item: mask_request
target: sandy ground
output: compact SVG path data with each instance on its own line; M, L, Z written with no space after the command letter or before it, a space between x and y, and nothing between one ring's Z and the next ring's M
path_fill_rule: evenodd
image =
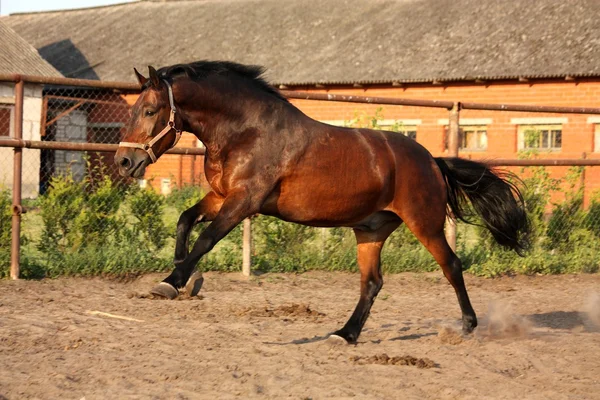
M246 280L238 274L207 274L200 296L172 301L151 300L144 295L162 276L148 275L130 282L95 279L64 279L37 281L0 281L0 398L84 399L183 399L246 398L475 399L600 399L600 275L501 278L495 280L466 277L470 295L480 319L480 327L468 338L458 333L460 312L454 293L440 273L389 275L357 345L340 345L324 337L342 325L350 314L358 297L358 274L316 273L297 275L268 274Z

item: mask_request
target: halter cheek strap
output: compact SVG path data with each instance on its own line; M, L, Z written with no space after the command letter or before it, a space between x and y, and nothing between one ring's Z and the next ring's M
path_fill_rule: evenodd
M171 148L175 147L182 135L182 131L175 128L175 120L176 108L174 104L172 88L170 84L165 80L162 81L167 85L170 105L170 117L167 125L153 138L147 143L125 142L120 142L119 145L123 147L138 148L144 150L149 156L152 163L156 163L157 159L152 147L161 139L171 131L175 130L175 139L173 143L170 147Z

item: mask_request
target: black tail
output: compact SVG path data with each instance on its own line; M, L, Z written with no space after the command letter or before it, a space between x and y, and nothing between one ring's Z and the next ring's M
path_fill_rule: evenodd
M434 158L447 182L448 201L453 217L472 224L468 217L465 205L469 199L475 211L481 218L497 242L501 245L516 251L519 255L523 255L529 246L529 221L525 210L523 198L518 188L506 178L514 176L508 172L492 171L486 164L459 158Z

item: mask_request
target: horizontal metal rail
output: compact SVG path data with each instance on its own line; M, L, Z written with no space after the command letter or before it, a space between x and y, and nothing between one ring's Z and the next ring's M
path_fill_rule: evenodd
M118 148L118 144L83 143L77 142L36 141L10 138L0 138L0 147L39 149L80 151L103 152L115 152ZM480 161L492 166L600 166L600 159L595 159L580 159L472 159L475 161ZM167 154L190 155L205 155L205 148L195 148L177 147L167 151Z
M80 151L103 152L115 152L119 148L118 144L110 144L71 142L39 141L26 140L11 138L0 138L0 147L24 148L37 149L61 150ZM176 147L167 151L167 154L192 155L205 155L205 148L194 148Z
M114 82L94 80L79 79L59 77L48 77L31 75L11 74L0 74L0 82L17 82L21 81L29 83L33 83L53 85L58 85L80 87L124 90L131 91L140 91L141 88L139 84L126 82Z
M582 107L572 107L550 106L523 105L499 104L471 103L469 102L461 103L460 104L462 109L478 110L497 111L529 112L536 113L584 114L600 114L600 108Z
M600 159L496 159L480 160L474 159L472 160L482 162L490 166L600 166Z
M359 103L374 104L397 105L423 107L452 109L455 103L450 101L426 100L393 98L381 97L359 96L339 94L302 92L283 90L281 92L285 97L293 99L313 100L326 101Z
M452 101L408 99L366 96L360 96L341 94L304 92L285 90L281 90L282 94L288 98L295 99L372 104L394 105L451 109L456 102ZM0 74L0 82L17 82L21 81L32 83L69 86L132 91L140 91L142 87L138 83L122 82L115 82L57 77L47 77L30 75L10 74ZM545 106L504 104L496 104L465 102L460 102L460 109L543 113L593 114L600 114L600 108L582 107Z

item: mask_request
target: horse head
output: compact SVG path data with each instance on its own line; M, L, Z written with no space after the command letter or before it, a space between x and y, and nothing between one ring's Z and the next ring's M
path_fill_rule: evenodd
M153 67L149 66L149 78L145 77L134 68L135 73L142 88L142 92L132 108L130 117L123 140L120 144L114 159L121 175L125 177L140 178L144 176L145 170L148 165L155 162L165 152L176 145L181 136L181 129L176 128L183 125L177 114L171 84L166 80L161 80Z

